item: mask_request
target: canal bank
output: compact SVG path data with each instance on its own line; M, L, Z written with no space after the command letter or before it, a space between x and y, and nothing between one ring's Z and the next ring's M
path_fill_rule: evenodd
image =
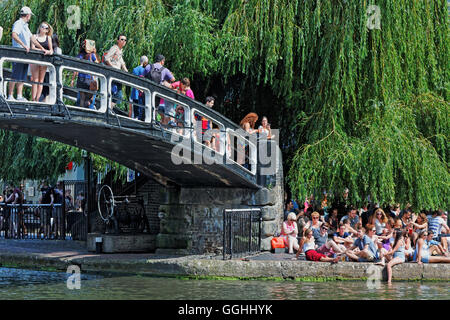
M207 255L193 256L158 255L149 253L129 254L96 254L86 250L86 246L83 242L65 241L23 240L10 240L0 239L0 266L38 270L65 271L71 265L78 265L83 273L104 272L173 277L188 277L202 279L271 279L275 280L290 279L309 281L342 280L355 280L376 279L380 273L386 278L385 270L381 267L370 263L363 263L341 262L335 264L297 260L292 260L293 255L283 254L274 254L267 252L244 259L222 260L220 256ZM450 281L450 264L426 264L406 263L393 267L393 280L424 281Z

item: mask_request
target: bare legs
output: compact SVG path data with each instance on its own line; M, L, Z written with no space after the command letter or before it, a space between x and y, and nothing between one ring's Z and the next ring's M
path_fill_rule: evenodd
M290 236L288 236L288 242L289 254L293 254L294 253L293 249L296 249L294 250L298 251L299 247L298 241L296 237Z
M392 267L398 264L404 263L404 261L402 258L396 257L389 261L387 265L386 264L387 274L388 278L387 283L390 284L392 283Z

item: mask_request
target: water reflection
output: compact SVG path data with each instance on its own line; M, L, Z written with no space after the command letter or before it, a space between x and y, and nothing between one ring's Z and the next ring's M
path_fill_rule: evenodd
M450 299L448 287L448 282L432 283L408 282L394 282L390 287L383 281L378 289L370 289L364 281L310 282L302 282L290 280L284 281L228 281L206 280L188 280L135 276L101 275L81 275L81 290L69 290L66 285L69 274L58 272L47 272L0 268L0 296L4 299L138 299L156 300L161 299L188 300L201 300L205 299L220 300L257 300L261 299L276 300L369 299L383 300L398 299Z

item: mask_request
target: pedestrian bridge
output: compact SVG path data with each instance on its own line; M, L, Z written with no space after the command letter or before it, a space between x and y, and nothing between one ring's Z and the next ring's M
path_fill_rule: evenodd
M279 169L279 148L274 141L249 137L234 123L216 111L202 104L163 86L146 79L100 64L63 55L46 56L36 51L25 52L25 50L0 45L0 128L46 138L81 148L100 155L152 177L164 185L176 185L188 187L235 187L258 189L264 186L265 180L263 167ZM44 86L49 88L47 99L41 102L7 100L12 63L25 63L46 66L48 71L48 81L44 81ZM98 83L98 89L83 90L70 83L75 72L92 75ZM215 136L216 140L210 146L204 145L201 129L202 119L210 121L214 129L210 137ZM77 106L75 101L80 93L89 98L96 98L92 108ZM143 104L131 103L128 98L132 89L138 90L145 98ZM134 106L145 109L144 118L140 120L133 118L128 110L133 110ZM122 85L123 100L113 98L112 91L116 84ZM158 106L164 102L172 107L171 111L161 114ZM24 93L31 90L32 81L25 81ZM268 159L273 158L276 163L262 162L263 158Z

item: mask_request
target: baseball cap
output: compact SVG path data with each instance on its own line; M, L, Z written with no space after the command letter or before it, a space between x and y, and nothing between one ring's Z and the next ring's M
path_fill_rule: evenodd
M25 6L23 7L22 7L20 11L20 15L27 15L29 14L34 15L29 7Z

